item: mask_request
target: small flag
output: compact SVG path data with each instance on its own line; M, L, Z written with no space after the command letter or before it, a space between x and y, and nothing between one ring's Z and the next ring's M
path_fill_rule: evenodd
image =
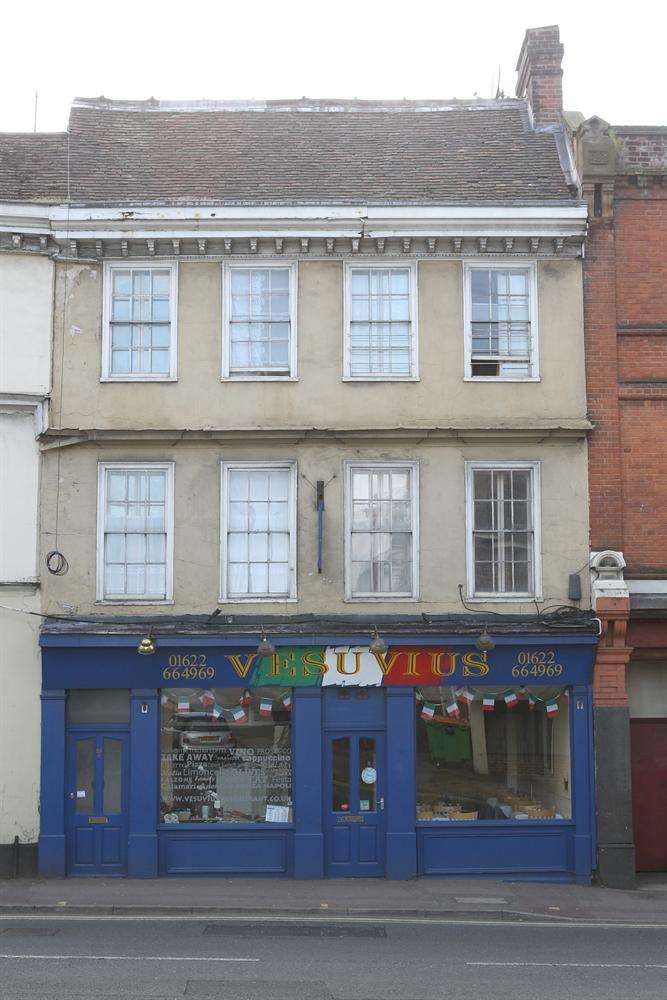
M491 697L483 697L483 712L495 712L495 698Z
M272 713L273 704L271 699L264 697L262 697L260 701L259 712L260 716L266 717L270 717Z
M203 692L200 698L201 703L204 708L209 708L215 704L215 697L213 693L209 690Z
M417 703L418 702L423 702L424 700L423 694L421 690L422 689L416 688L415 695Z
M529 711L530 710L531 711L535 709L537 702L537 700L532 694L528 696Z
M246 708L250 706L252 702L252 697L251 693L249 689L245 689L241 698L240 703L242 706Z
M455 699L448 703L446 707L447 714L455 718L459 718L460 714L460 711L456 700Z
M525 686L522 685L519 689L518 696L519 700L526 700L528 697L528 693L525 687Z
M568 688L564 688L562 694L562 696L567 703L569 700L569 690Z
M509 691L505 693L504 698L505 703L508 708L514 708L518 703L518 699L516 693L513 691Z
M190 709L190 704L189 699L185 698L179 698L177 705L177 713L182 714L189 713Z
M248 721L248 716L245 710L245 708L240 705L231 710L231 715L234 722L239 723L244 723Z
M546 704L546 710L547 716L551 718L555 718L559 713L559 708L556 700L549 700Z
M161 704L164 705L168 704L168 703L170 699L168 695L164 693L161 696Z
M283 706L286 711L291 712L292 706L292 700L291 695L288 691L282 696L281 701Z
M424 702L421 711L421 718L422 718L430 722L433 718L435 713L435 706L428 702Z
M457 700L463 702L469 706L474 702L474 694L467 688L461 688L463 689L458 689L459 693L457 693Z
M219 719L223 714L223 708L219 704L215 703L212 709L211 714L215 719Z

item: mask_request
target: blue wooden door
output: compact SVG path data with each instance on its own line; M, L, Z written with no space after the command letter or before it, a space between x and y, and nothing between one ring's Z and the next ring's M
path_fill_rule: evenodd
M68 751L68 793L67 869L69 874L102 876L123 875L127 869L129 734L115 731L101 732L86 732L70 733Z
M328 876L384 876L385 870L385 733L370 732L334 732L326 735L324 807L325 811L325 871Z

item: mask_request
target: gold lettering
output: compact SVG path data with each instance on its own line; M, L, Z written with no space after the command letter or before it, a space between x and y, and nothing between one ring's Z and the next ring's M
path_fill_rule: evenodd
M354 651L354 668L348 672L345 668L345 665L347 657L347 651L339 651L336 653L337 663L336 669L338 673L346 676L350 676L359 673L361 669L361 665L360 658L362 654L360 651Z
M245 679L257 656L256 652L248 655L246 662L242 663L240 654L226 654L237 675L243 679Z
M440 652L431 652L431 671L435 676L444 677L448 677L454 674L456 667L456 658L460 654L442 651ZM446 669L441 669L441 659L446 655L449 659Z
M484 676L489 673L489 666L487 662L487 656L486 651L478 654L473 651L463 654L463 676L467 677Z
M275 677L279 677L281 670L286 672L291 678L295 677L295 669L289 662L294 660L294 652L292 651L281 657L278 653L275 653L272 658L271 669L271 675Z
M328 666L324 658L326 653L322 652L314 655L321 658L314 658L310 652L305 652L302 657L303 667L303 676L310 676L313 674L319 674L323 675L327 673ZM309 667L316 668L310 671Z
M403 656L405 651L401 650L393 652L387 661L385 658L384 654L372 651L372 654L375 658L384 676L388 675L399 658L399 657Z

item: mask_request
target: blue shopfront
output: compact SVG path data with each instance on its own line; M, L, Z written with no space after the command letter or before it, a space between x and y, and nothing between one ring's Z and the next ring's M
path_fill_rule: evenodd
M594 860L593 785L590 682L597 638L590 618L578 627L492 635L491 647L481 651L475 635L391 630L385 650L369 645L368 633L303 635L276 630L274 655L259 655L256 634L178 633L177 625L148 632L125 625L45 626L41 637L43 661L40 870L43 875L346 877L474 876L589 882ZM139 654L138 645L148 637L152 655Z

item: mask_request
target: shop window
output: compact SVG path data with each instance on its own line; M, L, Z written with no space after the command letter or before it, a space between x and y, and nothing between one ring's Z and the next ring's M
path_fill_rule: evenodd
M251 691L240 688L212 689L177 688L163 690L161 697L161 821L165 823L222 823L292 822L292 752L290 711L291 705L290 688L262 688Z
M539 686L514 691L505 689L436 687L420 689L416 696L417 821L529 820L571 819L570 768L570 724L568 688Z
M122 725L129 724L130 718L130 694L128 689L73 689L68 692L67 707L67 724L71 726L78 725Z

